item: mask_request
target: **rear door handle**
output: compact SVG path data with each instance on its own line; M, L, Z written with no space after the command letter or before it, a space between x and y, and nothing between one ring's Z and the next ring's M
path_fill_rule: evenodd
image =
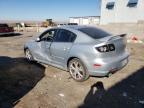
M46 44L46 48L49 48L48 44L47 46Z

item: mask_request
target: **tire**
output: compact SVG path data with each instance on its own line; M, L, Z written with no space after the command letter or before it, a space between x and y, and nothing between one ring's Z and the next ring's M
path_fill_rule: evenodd
M89 78L89 74L85 66L81 61L80 59L76 58L75 58L71 60L68 65L68 69L70 74L73 79L79 82L82 82L88 79Z
M34 61L33 57L29 49L27 49L29 48L25 49L25 56L27 60L31 62Z

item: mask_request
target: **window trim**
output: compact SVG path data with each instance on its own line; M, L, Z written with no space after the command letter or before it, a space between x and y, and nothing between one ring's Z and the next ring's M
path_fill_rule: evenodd
M65 43L74 43L77 37L77 35L73 32L69 30L61 28L60 28L58 29L57 30L57 31L54 38L53 37L53 42L58 42L58 41L55 41L56 37L57 37L59 32L61 31L59 30L63 30L73 33L75 35L75 39L71 42L62 42ZM61 42L59 40L59 44L60 43L63 43Z

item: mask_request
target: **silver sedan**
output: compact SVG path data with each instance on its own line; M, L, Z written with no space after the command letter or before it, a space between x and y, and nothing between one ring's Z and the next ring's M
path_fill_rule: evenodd
M111 34L105 31L95 27L85 26L65 26L63 27L57 27L48 29L42 33L35 39L30 41L25 44L24 49L25 54L26 58L30 61L36 61L47 64L51 65L64 70L69 71L71 77L77 81L83 81L89 78L90 75L95 76L108 76L113 73L123 68L128 62L129 53L126 50L126 35L124 34L114 36Z

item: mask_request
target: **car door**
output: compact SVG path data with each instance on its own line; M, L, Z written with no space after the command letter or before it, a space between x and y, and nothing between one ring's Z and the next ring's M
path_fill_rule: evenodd
M57 33L54 39L52 44L51 45L50 49L52 60L53 63L57 65L59 65L63 67L65 66L66 59L71 48L76 37L76 33L75 35L73 32L63 29L59 29L57 32Z
M39 61L47 63L51 62L51 58L50 47L54 37L56 30L55 29L51 29L45 32L41 35L40 35L39 39L40 37L40 41L36 44L38 44L38 48L40 48L36 50L40 50L38 54L38 57Z

